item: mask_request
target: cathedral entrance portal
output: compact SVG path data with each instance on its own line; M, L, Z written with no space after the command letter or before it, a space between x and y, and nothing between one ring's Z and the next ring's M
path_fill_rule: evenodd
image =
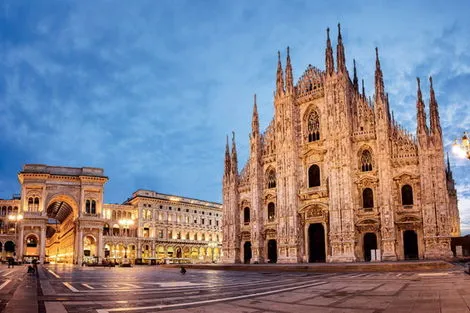
M411 230L407 230L403 232L404 251L404 255L406 260L414 259L418 259L418 244L417 235L415 231Z
M325 249L325 234L323 225L320 223L316 223L310 225L308 229L309 247L309 263L318 262L325 262L326 258Z
M377 249L377 237L375 233L366 233L364 236L363 240L364 254L364 260L367 261L371 261L371 250L373 249Z
M269 263L276 263L277 261L277 244L276 240L272 239L271 238L268 242L268 257Z
M251 243L252 242L248 241L244 243L244 263L246 264L250 263L251 257L252 259Z

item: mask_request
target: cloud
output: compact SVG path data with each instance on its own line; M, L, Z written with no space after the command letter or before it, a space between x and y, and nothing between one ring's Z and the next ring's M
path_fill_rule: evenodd
M368 96L373 89L375 58L374 47L378 45L386 85L397 120L413 133L415 128L416 76L421 77L426 85L428 75L434 75L445 139L446 148L469 127L468 100L462 92L469 83L468 41L463 40L470 29L466 15L468 4L462 1L449 4L399 1L391 5L370 0L362 3L296 1L292 4L283 1L239 2L212 1L202 4L191 1L166 2L144 1L135 4L100 1L94 3L53 1L27 4L20 1L3 1L0 10L0 28L8 31L0 33L0 143L9 152L0 156L1 171L0 197L7 197L18 190L16 173L24 163L42 163L73 166L102 166L110 179L106 187L106 202L121 202L138 187L220 202L225 136L235 129L241 169L248 156L253 94L257 92L261 126L265 129L272 119L277 50L281 51L284 65L286 47L290 46L296 81L308 64L323 68L326 27L332 27L332 40L336 43L336 23L341 22L348 66L356 58L360 77L364 77ZM469 184L466 163L451 156L458 187ZM459 202L464 213L470 209L467 200Z

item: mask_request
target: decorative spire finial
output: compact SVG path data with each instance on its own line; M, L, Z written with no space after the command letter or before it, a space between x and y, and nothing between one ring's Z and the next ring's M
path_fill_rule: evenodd
M345 54L344 47L342 42L341 29L339 22L338 25L338 34L337 53L337 70L338 72L345 73L346 71L345 58Z
M356 64L355 59L353 59L353 67L354 65L353 72L353 83L354 89L358 92L359 92L358 79L357 75Z
M328 75L332 75L334 71L334 67L333 50L331 44L329 33L329 28L327 28L327 40L325 54L325 65L326 71Z

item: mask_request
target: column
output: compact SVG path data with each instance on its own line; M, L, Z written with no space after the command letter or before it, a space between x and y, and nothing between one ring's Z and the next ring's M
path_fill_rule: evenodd
M43 264L44 264L45 254L46 234L46 228L45 226L41 226L40 241L40 263Z
M78 236L78 243L77 264L80 265L82 264L83 260L83 231L80 227L79 229Z
M142 258L141 251L141 243L142 242L138 241L137 246L137 258Z
M98 243L98 263L102 263L101 262L104 257L104 249L103 236L103 232L100 228L99 230Z
M22 224L19 228L19 234L17 237L17 242L18 252L17 256L19 261L22 261L24 252L23 254L24 237L23 239L24 233L24 227Z

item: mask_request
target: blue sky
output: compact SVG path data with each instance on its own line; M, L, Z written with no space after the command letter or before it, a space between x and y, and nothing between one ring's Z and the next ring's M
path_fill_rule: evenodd
M425 98L429 98L427 77L432 74L439 104L446 148L450 150L451 141L470 128L468 87L470 83L469 1L393 1L207 1L35 1L1 0L0 6L0 198L7 198L20 191L16 176L24 163L39 163L55 165L103 167L110 180L106 186L105 201L118 204L139 188L221 202L221 182L225 135L236 131L240 163L247 159L253 93L257 93L261 127L266 127L273 115L272 99L278 49L285 56L285 47L290 46L295 78L299 78L309 63L324 69L325 28L332 27L333 43L336 46L336 23L341 22L347 62L351 73L352 59L356 59L359 77L365 79L367 94L372 96L375 46L379 48L386 89L397 120L411 132L415 132L416 76L422 77ZM450 157L459 192L462 228L470 230L470 161Z

